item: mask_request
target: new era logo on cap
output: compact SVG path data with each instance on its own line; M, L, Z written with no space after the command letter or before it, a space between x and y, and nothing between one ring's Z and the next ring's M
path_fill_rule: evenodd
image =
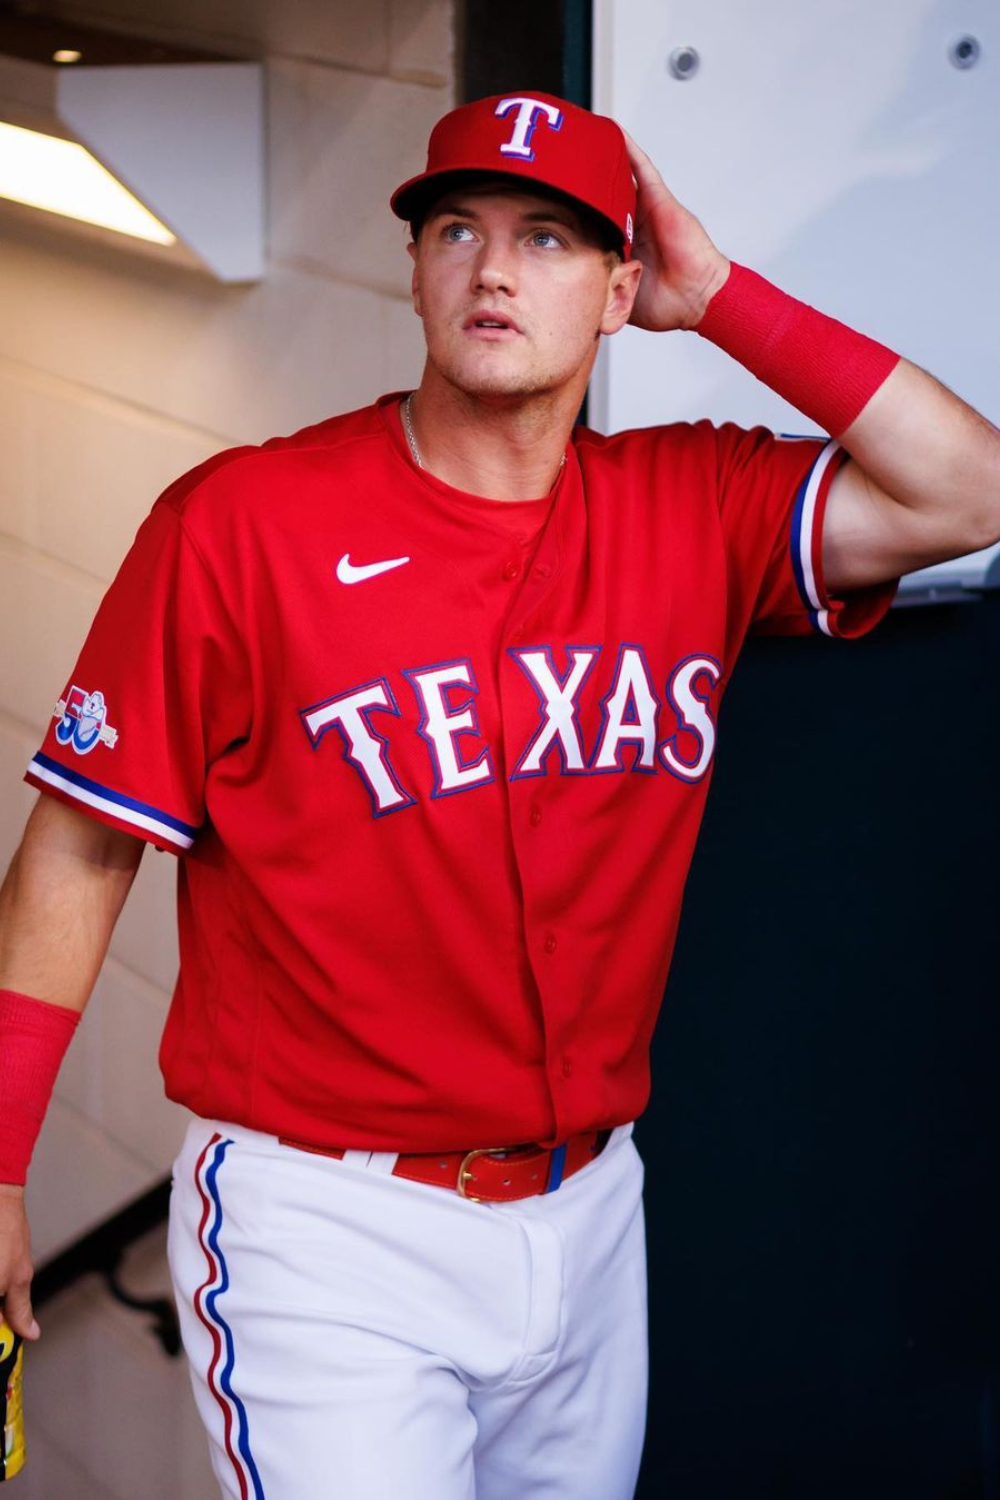
M611 223L621 238L623 256L630 255L636 190L623 133L615 121L553 96L527 93L492 96L457 108L437 123L430 137L426 171L402 184L391 197L391 208L402 220L416 217L430 198L445 190L448 177L472 173L509 175L553 189L576 200Z

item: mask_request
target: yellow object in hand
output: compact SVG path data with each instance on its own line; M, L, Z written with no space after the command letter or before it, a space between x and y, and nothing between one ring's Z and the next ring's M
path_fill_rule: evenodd
M0 1482L14 1477L23 1467L25 1460L25 1445L22 1388L23 1358L23 1340L0 1318Z

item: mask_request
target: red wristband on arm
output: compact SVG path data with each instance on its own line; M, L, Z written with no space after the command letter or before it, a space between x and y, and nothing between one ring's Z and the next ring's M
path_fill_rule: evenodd
M81 1017L79 1012L8 990L0 990L0 1183L23 1184L59 1067Z
M836 438L849 427L900 360L900 355L780 290L753 271L732 262L728 279L711 300L695 332L717 344L776 392Z

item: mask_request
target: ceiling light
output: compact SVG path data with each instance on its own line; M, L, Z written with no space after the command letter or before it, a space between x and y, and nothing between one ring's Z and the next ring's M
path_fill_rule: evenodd
M0 197L28 206L61 215L157 244L172 245L177 238L132 196L81 144L0 123Z
M227 283L260 279L264 269L262 65L167 47L57 19L0 12L0 217L80 233L211 274Z

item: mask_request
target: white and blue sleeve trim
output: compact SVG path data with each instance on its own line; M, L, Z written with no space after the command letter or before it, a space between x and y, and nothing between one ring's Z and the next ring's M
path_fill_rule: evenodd
M798 589L814 629L830 636L838 635L823 585L820 563L822 542L822 521L827 491L840 462L838 455L848 456L836 440L831 439L821 450L799 488L793 512L791 534L791 558Z
M157 808L107 787L39 752L33 758L28 768L27 777L135 831L138 835L169 846L179 852L191 848L198 831L197 827L186 823Z

